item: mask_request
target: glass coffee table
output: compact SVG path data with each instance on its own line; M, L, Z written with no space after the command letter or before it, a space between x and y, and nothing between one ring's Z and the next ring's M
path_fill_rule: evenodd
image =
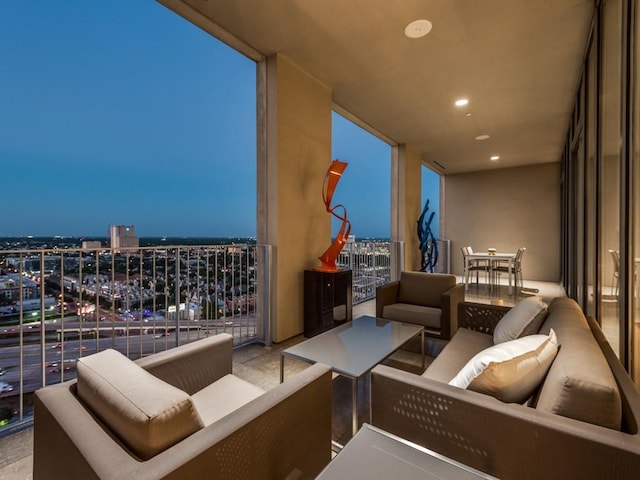
M282 351L280 361L280 382L284 382L284 357L291 357L311 363L323 363L331 367L334 372L352 379L352 391L353 411L352 415L353 435L358 431L357 397L357 383L359 378L366 374L374 367L397 350L408 341L421 334L421 352L424 365L424 329L420 326L367 316L362 316Z
M329 480L351 478L364 478L371 480L397 478L405 480L437 480L448 479L465 480L496 479L491 476L416 444L365 423L358 433L347 444L316 478L318 480Z

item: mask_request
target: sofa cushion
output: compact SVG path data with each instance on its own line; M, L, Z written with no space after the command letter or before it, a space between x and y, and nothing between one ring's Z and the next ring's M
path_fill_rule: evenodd
M456 285L456 275L432 273L402 271L400 280L397 303L415 304L418 305L441 308L441 294Z
M510 341L524 336L538 333L539 330L546 316L547 308L547 304L543 302L541 297L535 296L524 299L519 302L502 317L494 329L493 338L494 344Z
M228 374L193 395L192 400L198 413L202 419L205 426L209 425L263 394L264 390L237 377L231 374Z
M196 411L188 394L154 376L117 351L110 349L79 359L77 365L77 389L79 397L97 417L137 455L144 460L148 459L173 445L201 428L203 424Z
M622 405L619 389L606 359L593 335L585 317L577 303L570 298L555 298L549 306L549 312L541 330L541 334L554 329L562 346L550 369L537 399L536 409L619 430L621 425Z
M478 353L493 345L493 340L491 335L464 328L460 328L438 356L433 361L422 375L423 377L442 382L447 383L456 376L466 363Z
M441 325L441 308L428 307L419 305L400 303L386 305L383 309L383 318L420 325L427 328L436 329L440 329Z
M495 345L475 355L448 384L491 395L502 401L521 403L531 396L543 380L558 351L558 346L555 334L552 329L549 335L532 335Z

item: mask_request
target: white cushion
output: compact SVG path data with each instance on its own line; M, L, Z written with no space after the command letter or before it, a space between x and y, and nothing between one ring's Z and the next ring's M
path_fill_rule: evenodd
M448 384L491 395L505 402L511 402L522 403L531 396L543 380L556 355L558 348L555 332L551 330L549 335L531 335L490 347L475 355Z
M201 428L203 424L187 393L159 379L117 351L109 349L90 356L79 359L77 365L77 388L79 397L103 423L129 447L136 455L145 460L170 447Z
M547 304L543 302L540 296L533 296L519 302L505 314L495 327L493 337L494 344L510 341L528 335L534 334L538 332L545 318L547 310Z

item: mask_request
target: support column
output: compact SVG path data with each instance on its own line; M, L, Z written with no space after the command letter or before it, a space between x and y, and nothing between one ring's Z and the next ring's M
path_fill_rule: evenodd
M303 272L321 264L317 258L331 243L331 216L326 212L322 198L324 176L331 160L331 121L332 101L330 89L302 70L282 55L277 54L265 61L258 69L258 133L259 137L258 164L258 198L257 241L273 246L273 282L270 300L272 322L271 337L274 342L279 342L303 332Z
M393 147L392 158L391 215L391 241L404 241L404 270L419 270L421 265L419 242L417 235L417 221L421 213L421 168L422 164L420 154L405 144Z

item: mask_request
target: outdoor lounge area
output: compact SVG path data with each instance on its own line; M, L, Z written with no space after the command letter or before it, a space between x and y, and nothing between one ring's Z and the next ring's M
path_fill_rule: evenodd
M584 319L574 301L563 297L562 289L557 285L541 282L527 282L528 290L539 290L535 298L526 292L514 296L504 295L502 303L487 295L483 288L471 286L464 300L456 306L458 328L450 342L427 338L427 367L425 373L415 342L406 349L401 349L374 369L370 378L366 377L356 386L360 391L357 431L365 422L397 437L398 441L408 440L445 455L464 466L502 478L551 478L558 470L573 478L601 478L607 472L616 471L616 478L632 478L640 464L640 438L637 427L637 419L640 412L640 396L595 325L590 353L583 347L588 330L578 335L582 327L576 328L569 319ZM527 333L555 330L563 347L561 359L552 359L556 374L560 385L540 390L536 406L516 405L532 395L529 390L519 399L499 397L493 400L487 395L462 390L445 385L451 377L474 353L493 344L491 335L502 317L515 305L537 305L537 298L549 303L549 313L535 311L532 317L547 319ZM271 467L264 464L258 468L266 476L235 471L242 478L285 478L285 473L275 474L278 468L288 468L284 458L291 458L294 463L313 450L316 464L311 471L320 471L330 462L330 442L348 446L352 436L350 421L352 408L348 385L341 376L334 376L331 387L326 390L330 397L323 397L317 389L312 399L320 403L315 407L305 403L317 413L313 417L316 426L294 416L295 408L279 414L305 427L321 443L313 449L298 450L293 444L270 443L275 449L260 461L274 462ZM4 464L0 466L0 475L6 479L31 478L32 463L39 465L36 478L90 478L90 469L82 473L84 463L74 459L69 446L56 449L47 446L59 436L52 431L44 433L54 425L39 415L36 410L36 432L40 432L41 440L36 440L36 456L26 455L33 447L33 430L29 429L13 434L2 441ZM265 348L258 345L248 346L234 350L232 371L239 381L254 385L250 394L232 393L234 383L226 383L227 393L209 393L207 403L230 395L244 403L268 391L273 398L285 398L275 393L285 385L278 382L278 361L283 351L303 342L304 338L298 337L275 348ZM196 363L202 362L202 355L209 357L207 345L224 340L224 334L188 346L166 352L156 361L140 363L147 369L188 391L193 391L189 384L205 382L210 373L200 373L192 379L187 379L167 362L180 350L187 348ZM581 379L575 385L583 385L606 380L607 361L613 366L615 396L601 397L610 387L577 393L572 386L568 391L577 399L555 406L549 404L563 387L563 374L592 376ZM527 464L528 450L517 439L530 430L528 434L548 436L544 443L546 451L534 465ZM287 380L293 381L303 373L310 379L321 365L311 368L305 362L288 359L285 365ZM375 314L375 303L371 301L354 307L354 317ZM268 426L263 421L246 440L264 439L270 430L259 433ZM603 449L592 456L593 463L577 461L585 448ZM116 478L126 470L126 459L121 459L112 474ZM225 364L224 355L230 354L230 343L226 344L229 353L216 354L212 366ZM317 415L322 403L333 411L332 418ZM197 466L191 466L174 478L197 475ZM241 456L235 460L228 456L224 469L237 469L234 463L240 461ZM82 423L77 413L70 416L70 426ZM605 355L599 360L592 355L600 345ZM145 468L143 463L135 462L141 470L136 476L156 469ZM202 372L210 372L217 377L225 374L216 367ZM152 452L150 457L162 463L163 453ZM97 457L108 467L105 450ZM213 460L204 460L203 468L211 470ZM71 397L61 404L67 412L70 408ZM54 386L48 389L56 396L61 387ZM322 425L331 426L331 433L323 433ZM58 460L66 456L73 468ZM241 460L246 469L257 464ZM299 478L311 478L298 468ZM523 414L523 410L548 413ZM186 368L195 368L189 359ZM463 346L471 340L475 347ZM187 451L173 458L184 458ZM108 478L106 471L97 478ZM318 374L327 371L324 365ZM101 367L94 363L91 370ZM467 440L450 442L455 438ZM165 451L174 452L177 446ZM225 410L231 405L225 401ZM602 459L612 459L613 464ZM558 419L557 415L570 418ZM326 448L318 448L326 442Z

